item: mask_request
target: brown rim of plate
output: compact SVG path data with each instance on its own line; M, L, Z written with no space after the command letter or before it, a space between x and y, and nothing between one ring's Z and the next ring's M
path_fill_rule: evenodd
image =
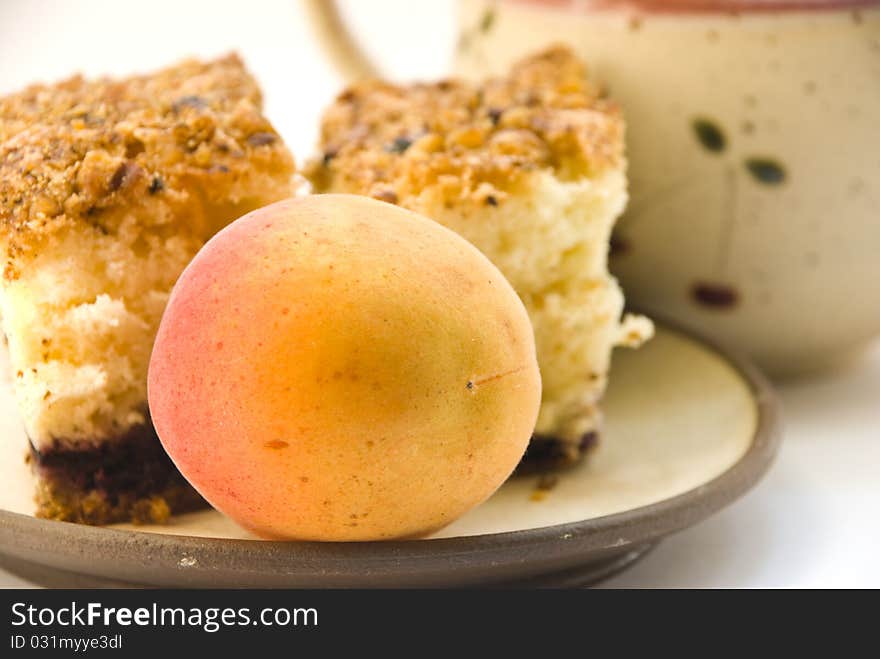
M0 509L0 553L61 569L135 582L169 586L246 587L430 587L497 583L543 575L632 551L700 521L741 496L759 481L772 463L782 438L779 405L767 379L745 357L665 321L658 321L654 321L703 344L725 359L751 387L757 410L757 423L752 443L744 455L726 471L696 488L653 504L583 521L517 531L437 539L351 543L281 542L195 537L113 529L40 519Z

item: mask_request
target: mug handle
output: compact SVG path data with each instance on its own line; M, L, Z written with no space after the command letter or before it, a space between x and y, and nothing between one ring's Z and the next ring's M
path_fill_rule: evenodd
M347 82L353 82L362 79L380 77L380 72L370 58L358 44L343 20L335 0L303 0L307 14L322 47Z

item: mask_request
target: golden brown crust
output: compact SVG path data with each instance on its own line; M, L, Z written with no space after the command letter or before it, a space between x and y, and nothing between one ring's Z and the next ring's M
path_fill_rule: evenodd
M322 156L309 163L306 172L317 191L343 191L364 194L406 206L408 198L416 197L426 190L437 191L446 203L470 199L494 204L531 172L550 169L564 181L594 175L623 163L623 122L617 107L605 100L586 78L583 64L566 47L555 47L516 64L507 78L492 78L479 86L458 80L401 87L378 81L359 83L341 94L324 115L321 134Z
M40 480L37 484L35 499L37 506L36 516L40 518L94 525L103 525L115 523L154 524L166 523L172 514L178 514L197 510L207 507L205 501L185 482L171 484L149 496L125 494L111 500L95 491L83 492L52 481Z
M206 195L219 202L235 195L242 178L261 172L291 175L294 161L275 130L261 114L261 92L236 54L208 62L187 61L156 73L119 80L103 79L88 82L79 76L51 86L36 85L0 100L0 242L8 251L6 277L15 277L15 258L35 248L41 238L76 224L87 224L102 232L113 232L114 209L137 206L164 205L164 209L139 214L141 222L200 222L199 213L186 213L193 195Z

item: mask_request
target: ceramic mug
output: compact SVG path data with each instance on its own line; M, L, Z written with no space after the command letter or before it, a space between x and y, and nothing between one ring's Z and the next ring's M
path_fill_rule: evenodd
M459 3L460 30L454 70L461 76L477 78L504 71L513 60L553 42L569 42L585 60L592 74L623 107L626 119L631 203L615 229L610 266L622 282L631 305L680 322L748 352L773 374L787 374L823 368L856 353L880 332L880 1L868 0L465 0ZM318 28L336 61L350 78L379 74L348 37L332 2L310 2Z

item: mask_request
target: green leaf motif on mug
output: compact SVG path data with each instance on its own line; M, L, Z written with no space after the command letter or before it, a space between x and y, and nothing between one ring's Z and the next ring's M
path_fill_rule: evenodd
M727 141L723 131L717 123L705 118L695 118L692 123L692 127L697 138L701 145L706 149L713 152L721 152L726 148Z
M771 158L759 157L752 157L745 160L745 166L754 179L761 184L770 185L778 185L784 182L786 178L786 172L783 166L779 163Z

